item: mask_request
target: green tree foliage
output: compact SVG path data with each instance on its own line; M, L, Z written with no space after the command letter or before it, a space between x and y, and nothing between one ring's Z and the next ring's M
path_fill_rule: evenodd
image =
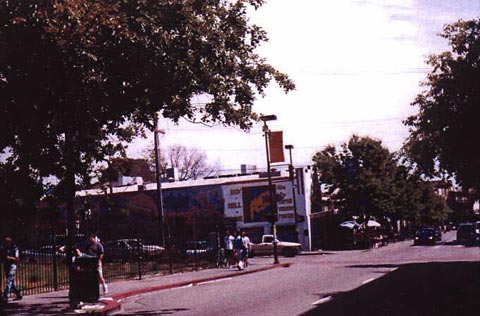
M387 217L393 220L408 219L419 224L431 224L443 217L445 205L443 200L435 194L431 185L425 182L415 174L410 173L407 168L399 163L398 159L383 146L381 141L366 137L359 137L354 134L348 142L342 145L340 151L332 146L328 146L313 157L314 164L321 174L320 181L331 194L336 188L340 189L338 197L342 204L342 209L346 217L363 215L376 218L380 220Z
M263 94L270 81L275 80L286 92L295 87L288 77L274 68L255 52L256 48L267 39L265 32L258 26L249 24L246 11L249 4L257 8L263 4L263 0L239 0L235 1L213 0L58 0L53 1L33 0L29 1L0 1L0 146L0 151L9 156L14 164L25 166L29 172L37 172L40 177L53 175L60 179L59 193L73 199L75 180L88 179L94 163L123 150L123 143L151 128L157 113L176 121L182 117L207 123L219 122L248 129L257 115L251 110L256 97ZM192 102L192 97L201 95L207 100L203 106Z
M19 235L20 232L16 231L15 227L19 225L23 226L31 221L35 214L35 205L39 200L43 193L41 180L37 175L29 173L27 168L20 168L7 161L0 164L0 208L1 212L0 231L0 235L10 235L16 237L17 240L24 237Z
M426 89L415 98L413 105L419 107L419 112L406 120L405 124L410 127L410 135L404 147L408 156L422 172L428 175L433 175L445 172L455 176L458 182L466 188L480 188L480 147L476 138L480 133L480 125L478 121L480 114L480 20L460 21L446 26L441 36L448 40L452 51L431 55L427 61L433 68L424 83Z

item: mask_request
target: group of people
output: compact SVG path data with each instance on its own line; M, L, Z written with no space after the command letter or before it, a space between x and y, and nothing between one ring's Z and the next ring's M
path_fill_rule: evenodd
M5 237L3 243L0 247L0 260L4 267L5 275L5 283L6 285L1 298L1 303L7 303L11 292L12 292L16 295L14 299L18 300L22 299L22 293L15 282L15 278L18 264L20 260L20 254L18 248L10 237ZM102 287L104 294L108 293L108 287L103 276L102 262L104 253L104 249L96 234L91 233L84 245L75 246L74 255L77 256L90 256L94 257L98 260L97 267L99 282ZM65 251L64 246L59 251Z
M226 254L227 264L229 268L235 266L240 270L242 270L248 266L248 259L249 253L251 249L251 243L249 238L244 231L240 232L234 231L232 235L228 229L225 234L224 243Z

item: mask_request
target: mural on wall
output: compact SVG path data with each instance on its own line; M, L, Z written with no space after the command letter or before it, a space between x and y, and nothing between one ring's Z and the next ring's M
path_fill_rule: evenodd
M186 224L191 224L197 217L222 219L224 212L224 200L221 185L212 185L210 186L187 187L180 189L175 189L165 190L163 194L164 212L166 217L182 217Z
M268 215L271 211L270 207L268 186L256 186L254 187L243 187L242 190L243 203L244 217L244 223L260 222L264 222L268 220Z
M87 200L92 212L90 220L81 223L81 231L95 230L101 234L104 239L112 239L138 237L148 240L158 239L160 214L156 190L118 193L117 194L99 195L83 197L82 200ZM178 234L192 234L191 226L196 224L198 232L202 232L200 226L206 230L210 230L223 219L224 201L221 186L210 186L188 187L167 189L163 189L163 206L165 218L176 230Z

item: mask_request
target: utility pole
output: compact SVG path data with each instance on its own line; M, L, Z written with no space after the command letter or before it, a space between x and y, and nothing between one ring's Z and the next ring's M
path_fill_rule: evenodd
M293 209L294 209L295 223L297 223L297 215L296 196L295 191L294 176L295 170L293 165L292 154L292 149L295 147L292 145L285 145L285 149L289 150L289 156L290 160L289 169L289 176L291 181L292 189Z
M266 151L267 163L267 167L268 185L269 191L270 213L270 218L273 236L273 246L274 264L279 264L277 248L276 227L275 221L276 213L276 204L275 197L276 195L275 190L272 184L271 170L270 165L269 145L269 141L270 131L267 125L266 121L272 121L277 119L276 115L269 115L265 116L261 116L260 118L264 123L263 129L265 138Z
M162 242L162 246L165 250L166 245L165 238L165 223L163 203L162 187L162 183L160 167L159 143L159 133L165 134L165 130L158 129L158 120L155 116L154 129L154 139L155 161L156 179L157 187L158 205L160 222L161 228Z

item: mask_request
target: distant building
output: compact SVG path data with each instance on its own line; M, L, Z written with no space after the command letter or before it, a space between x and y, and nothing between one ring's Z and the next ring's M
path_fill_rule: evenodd
M257 170L252 166L245 169L243 174L198 180L167 182L162 183L163 209L165 220L170 230L174 243L194 239L203 239L213 241L214 236L222 235L225 228L246 230L253 241L258 241L262 234L271 233L271 227L268 216L271 212L267 177L261 173L250 174L245 171ZM104 239L139 237L149 240L159 240L160 207L158 202L156 184L135 183L137 184L117 187L91 189L77 192L78 205L88 205L90 218L79 218L81 229L99 231ZM272 183L275 188L275 196L278 212L276 223L278 239L289 241L299 241L305 250L310 249L311 242L310 225L310 205L311 171L309 167L296 169L293 186L287 170L272 172Z

